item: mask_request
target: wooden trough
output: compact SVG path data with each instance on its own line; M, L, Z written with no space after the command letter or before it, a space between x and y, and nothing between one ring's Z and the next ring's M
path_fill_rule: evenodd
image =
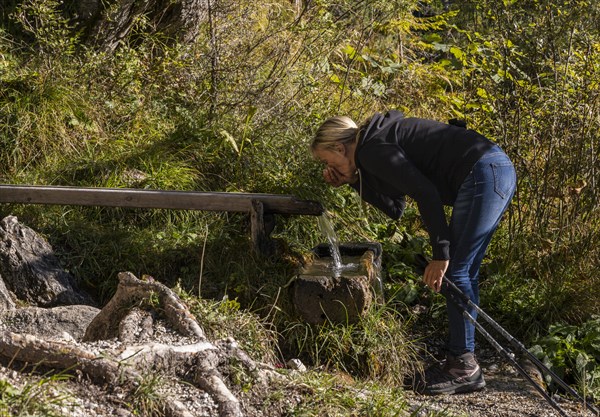
M325 210L319 202L308 200L300 200L291 195L251 193L174 191L110 188L87 188L79 187L14 185L0 184L0 203L66 205L167 209L239 212L250 213L252 241L256 252L269 256L274 248L270 236L275 224L274 214L287 215L321 215Z

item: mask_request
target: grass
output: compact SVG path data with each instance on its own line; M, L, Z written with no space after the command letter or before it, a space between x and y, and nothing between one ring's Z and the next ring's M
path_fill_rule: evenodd
M282 332L283 338L287 341L290 351L297 355L314 367L338 371L366 380L375 380L391 386L402 386L406 377L419 369L416 348L408 334L404 319L398 316L397 312L385 305L379 305L374 307L355 324L340 324L326 323L322 325L312 326L300 321L288 323L286 328Z
M249 311L241 308L239 302L226 297L218 301L199 298L186 293L179 289L180 294L205 331L209 340L218 340L233 336L242 350L248 353L253 359L266 363L275 364L281 360L280 356L277 351L277 333L274 329L272 323Z
M338 374L311 371L297 376L294 382L300 386L304 386L309 395L304 396L299 405L290 409L286 415L297 417L359 417L363 416L376 417L410 417L414 416L433 417L451 417L455 415L443 410L428 410L424 407L411 407L405 398L403 390L399 388L382 385L375 381L358 381L349 383L345 376Z
M59 373L58 374L44 375L38 377L31 375L23 384L14 384L4 379L0 379L0 417L25 417L34 416L57 417L67 417L65 410L72 404L73 396L62 386L62 382L66 381L70 376Z
M165 403L169 401L167 392L163 388L165 385L164 377L156 373L150 373L139 379L138 384L128 397L129 407L133 414L138 416L157 417L165 416Z

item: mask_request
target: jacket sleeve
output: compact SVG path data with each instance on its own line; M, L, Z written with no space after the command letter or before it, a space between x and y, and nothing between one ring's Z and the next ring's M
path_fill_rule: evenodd
M404 198L393 199L385 195L378 193L364 184L361 188L360 180L353 184L348 184L357 191L362 199L380 210L395 221L401 217L405 209L406 203Z
M433 259L442 260L449 260L450 231L447 223L442 201L435 185L418 170L406 156L399 146L391 144L386 144L361 150L360 162L364 169L382 181L386 182L400 193L408 196L415 200L424 223L429 235L433 253Z

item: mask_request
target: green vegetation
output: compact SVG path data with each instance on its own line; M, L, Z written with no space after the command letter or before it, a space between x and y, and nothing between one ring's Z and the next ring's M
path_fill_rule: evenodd
M129 401L128 408L137 416L159 417L165 415L165 404L169 399L166 393L161 392L161 388L164 383L162 374L151 373L140 378L139 383L130 394L128 399Z
M311 371L299 378L297 382L314 388L307 402L288 414L294 417L337 417L354 416L393 417L408 416L449 417L455 415L444 411L408 410L408 404L402 400L402 390L379 385L374 382L354 384L350 387L345 386L343 379L336 375L324 376Z
M327 324L314 327L302 322L289 323L282 333L286 341L295 345L290 349L304 353L303 359L314 366L341 372L361 378L371 379L394 386L402 386L404 379L415 367L418 362L415 345L407 335L406 323L399 322L397 315L386 306L376 308L356 324Z
M0 379L0 416L5 417L19 417L43 415L49 417L61 417L66 414L60 409L68 407L72 399L65 389L61 389L61 382L66 380L68 376L61 374L40 377L37 381L24 383L22 386L15 386L4 380Z
M538 344L532 348L532 352L551 369L564 380L574 384L584 396L596 399L600 398L600 317L595 316L578 327L571 325L560 324L551 326L547 335L539 339Z
M0 217L11 214L48 237L66 267L103 301L113 293L118 271L128 270L139 276L149 274L169 285L179 285L191 301L199 294L231 318L247 311L264 319L269 335L252 344L262 331L248 329L246 349L263 358L276 358L276 347L316 364L394 385L399 380L377 367L380 360L402 364L410 359L411 350L406 331L408 312L402 305L427 301L434 315L440 300L423 290L412 264L412 253L428 251L414 207L397 223L359 202L350 190L327 188L320 177L320 168L306 150L314 129L329 116L344 113L361 120L374 112L396 107L409 115L445 120L456 116L499 143L516 162L520 189L492 245L482 273L482 306L528 344L546 335L550 325L567 326L570 334L586 328L600 308L596 295L600 280L598 161L599 157L600 7L597 1L533 0L460 0L451 2L404 0L337 0L260 2L220 0L211 3L193 41L177 42L148 14L139 13L115 48L105 48L84 30L62 2L55 0L9 0L0 7L0 183L282 193L321 201L332 216L341 241L377 240L383 243L387 303L355 327L326 326L315 330L298 323L290 314L285 286L298 265L298 256L323 240L314 217L280 218L273 234L280 242L280 258L258 259L249 250L248 218L242 214L126 209L1 205ZM592 390L588 377L598 370L589 344L576 347L587 355L585 385ZM558 344L541 344L549 358L560 353ZM558 365L579 369L576 358ZM290 335L291 341L276 340L279 335Z

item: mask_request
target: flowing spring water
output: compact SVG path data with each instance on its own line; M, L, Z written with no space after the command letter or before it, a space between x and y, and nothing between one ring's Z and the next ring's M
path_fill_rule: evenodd
M339 241L336 233L334 229L330 218L325 211L318 219L319 227L321 231L325 236L329 242L330 246L332 261L333 262L332 267L335 270L342 270L342 261L340 252L339 247Z
M331 260L324 258L315 260L304 269L303 274L310 275L325 275L330 274L338 278L343 272L345 276L352 276L365 274L360 267L362 256L346 256L342 259L338 237L333 227L332 222L326 211L318 219L318 224L321 231L328 240L331 256ZM380 274L376 273L373 284L373 288L376 298L383 302L384 298L383 293L383 282ZM376 270L380 271L380 260L377 260Z
M349 277L365 275L363 271L359 268L360 264L361 256L348 256L343 258L345 262L342 267L337 269L332 266L332 262L326 258L316 258L302 268L302 275L315 276L328 276L339 277L343 271L345 276Z
M341 255L339 241L336 233L334 229L330 218L326 212L318 218L319 227L329 242L331 257L331 263L328 265L330 270L334 276L339 276L343 270L346 274L347 273L357 269L358 263L348 259L349 262L344 263Z

